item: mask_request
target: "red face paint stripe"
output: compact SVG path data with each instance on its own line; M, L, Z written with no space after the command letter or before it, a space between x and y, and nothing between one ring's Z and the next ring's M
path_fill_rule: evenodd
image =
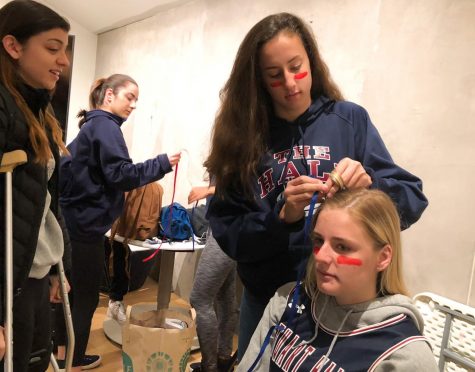
M308 72L304 72L296 74L294 76L295 79L301 79L305 78L308 74Z
M359 259L352 258L340 255L340 256L337 257L337 263L339 264L352 265L356 266L360 266L362 265L362 261Z
M282 82L278 81L280 82L276 82L270 83L271 88L272 87L277 87L282 86Z
M320 247L316 246L313 248L313 254L316 255L319 253L320 249Z

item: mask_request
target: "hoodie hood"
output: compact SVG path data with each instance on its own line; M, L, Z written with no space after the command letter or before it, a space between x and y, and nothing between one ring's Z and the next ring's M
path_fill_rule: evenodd
M270 113L270 125L271 147L275 147L276 143L281 142L283 138L289 138L289 133L299 133L303 134L308 126L315 122L316 119L325 111L329 110L335 102L323 96L313 101L309 108L296 119L293 121L288 121L282 118L276 116L272 113ZM294 139L293 143L299 142L298 139Z
M320 293L316 301L316 310L312 315L319 320L320 326L331 333L336 333L344 321L343 326L340 331L340 335L367 327L371 327L388 319L402 315L406 315L412 319L420 332L423 333L423 320L420 314L410 298L403 295L393 295L377 298L373 300L359 304L342 306L337 304L334 297L324 295ZM347 315L350 310L351 314Z
M116 123L120 126L127 120L125 119L124 119L119 116L109 112L100 109L96 109L87 112L85 117L86 121L87 121L94 118L98 118L102 117L104 120L104 118L109 119Z
M298 118L293 121L288 121L273 114L273 112L270 113L271 116L270 121L271 132L276 129L280 128L283 126L307 126L312 123L319 114L321 109L326 110L335 102L323 96L322 96L317 99L313 101L306 111L301 114Z

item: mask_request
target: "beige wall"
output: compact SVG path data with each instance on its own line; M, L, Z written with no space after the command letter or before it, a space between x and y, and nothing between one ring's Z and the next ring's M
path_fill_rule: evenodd
M227 78L238 46L248 29L265 15L281 11L295 12L311 23L319 42L323 55L347 98L366 107L379 130L396 162L422 178L430 205L419 222L403 234L406 272L410 288L414 293L425 290L436 292L462 302L466 302L475 247L473 212L475 205L475 194L470 187L475 182L475 128L473 124L475 115L475 2L470 0L402 0L398 1L352 0L329 1L287 0L197 0L137 23L100 35L98 42L96 76L119 72L129 73L139 81L141 92L139 108L124 129L134 160L146 159L156 153L187 149L179 169L176 199L185 204L191 185L202 181L203 171L201 164L207 152L210 129L218 103L218 93ZM171 200L172 176L167 176L163 183L166 189L165 204ZM475 307L475 288L471 296L471 305Z

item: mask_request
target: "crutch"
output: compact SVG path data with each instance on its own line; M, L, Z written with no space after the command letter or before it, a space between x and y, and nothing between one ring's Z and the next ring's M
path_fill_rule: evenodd
M67 349L65 363L65 371L68 372L71 370L72 366L73 357L75 342L75 338L72 317L67 289L66 284L66 277L62 260L60 260L57 265L58 272L60 277L60 283L61 295L63 300L62 303L64 316L66 323L66 327L68 339ZM55 372L59 372L59 367L55 358L53 354L51 354L51 363Z
M13 372L13 335L12 331L13 315L13 229L12 218L13 220L12 209L12 174L15 167L22 164L26 163L27 159L26 153L20 149L15 151L4 153L2 159L0 169L0 173L5 173L5 262L5 277L6 281L5 290L5 339L6 349L4 359L4 372Z
M5 173L5 219L6 223L5 248L5 267L6 279L5 294L6 300L5 329L6 351L4 359L4 372L13 372L13 334L12 330L13 316L12 310L13 308L13 256L12 203L12 172L16 166L26 163L27 159L26 153L21 150L16 150L4 154L1 162L0 173ZM74 347L74 333L68 295L66 285L66 278L62 261L58 261L58 270L60 278L60 285L63 302L63 308L67 327L68 341L69 346L66 357L66 371L71 370ZM55 359L52 363L56 371L60 371Z

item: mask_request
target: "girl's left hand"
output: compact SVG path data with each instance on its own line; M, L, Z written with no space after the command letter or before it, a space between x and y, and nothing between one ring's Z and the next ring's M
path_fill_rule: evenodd
M50 278L50 302L53 303L61 303L63 299L61 294L60 283L60 279L58 275L51 275ZM70 290L70 286L66 278L66 287L68 294Z
M305 208L311 201L311 199L315 192L326 194L328 191L328 187L322 181L312 177L306 176L300 176L287 183L284 193L285 202L279 214L279 218L283 221L288 224L297 222L305 216Z
M193 187L188 196L188 203L190 204L199 200L206 198L209 194L208 195L209 187L207 186L195 186L197 187Z
M337 172L340 176L346 189L352 189L364 187L369 187L372 183L372 179L366 172L364 168L361 163L352 159L348 158L343 158L337 165L334 170L334 172ZM339 189L337 185L329 177L326 182L326 184L329 188L329 192L327 193L327 197L332 197Z
M168 155L168 158L170 163L172 167L176 165L177 165L181 158L181 152L179 152L177 153L172 155Z

